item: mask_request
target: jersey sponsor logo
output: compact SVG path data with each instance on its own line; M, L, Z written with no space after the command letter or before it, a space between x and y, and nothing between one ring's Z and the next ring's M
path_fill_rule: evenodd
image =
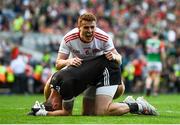
M82 48L84 49L84 53L87 55L97 55L95 54L101 51L102 50L95 48L96 49L88 48Z
M156 54L160 52L160 41L159 40L149 39L148 40L146 44L147 52L147 53L152 54L150 53Z
M69 46L69 47L72 51L72 53L80 54L80 51L73 48L74 47Z
M159 47L157 48L158 47L147 46L147 53L159 53Z
M101 51L102 50L96 48L92 50L93 53L97 53Z
M89 55L91 53L90 50L91 49L86 49L85 47L84 51L86 55Z

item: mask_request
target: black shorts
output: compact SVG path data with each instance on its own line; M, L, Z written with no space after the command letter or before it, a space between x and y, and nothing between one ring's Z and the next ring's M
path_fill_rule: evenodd
M103 54L102 56L92 57L83 60L83 61L80 67L70 66L66 68L56 72L53 76L51 80L50 84L52 84L53 88L60 92L60 95L61 93L63 99L67 100L79 95L81 93L87 88L87 85L93 85L99 87L103 86L118 85L121 83L120 70L119 64L115 61L111 61L107 60L105 56Z

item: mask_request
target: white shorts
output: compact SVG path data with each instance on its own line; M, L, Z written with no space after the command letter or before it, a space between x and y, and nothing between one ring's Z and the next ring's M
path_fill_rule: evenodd
M150 73L150 71L154 71L161 72L162 70L162 63L160 62L148 62L147 64L147 68Z
M94 99L95 97L95 95L107 95L112 97L113 98L117 90L118 86L119 85L114 85L110 86L104 86L96 88L95 86L91 86L87 88L84 92L84 96L85 98Z

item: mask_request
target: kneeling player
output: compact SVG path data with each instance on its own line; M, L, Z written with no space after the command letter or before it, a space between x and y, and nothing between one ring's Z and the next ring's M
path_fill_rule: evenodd
M116 65L115 62L107 60L105 57L101 56L101 57L97 58L95 62L92 60L88 63L84 62L80 67L69 67L64 70L58 71L52 78L50 83L52 86L51 93L46 103L45 104L46 109L40 107L36 110L34 110L38 108L33 108L33 113L36 115L71 115L72 113L73 103L74 97L75 97L81 93L86 89L89 84L96 83L93 85L97 87L95 100L95 111L96 115L121 115L130 112L135 113L139 113L151 115L156 115L156 111L154 107L147 102L142 99L138 101L138 100L132 103L131 102L121 103L113 103L112 100L120 82L120 74L119 69ZM47 111L45 110L49 110L47 104L51 104L51 110L55 110L56 108L56 111ZM60 103L59 103L62 98L62 108ZM99 62L103 62L103 64L101 63L97 63ZM37 106L36 104L35 107Z
M95 103L96 87L94 86L90 86L84 91L83 96L83 110L82 115L95 115L94 109L95 107ZM122 80L120 84L119 84L115 94L113 98L113 99L117 99L119 97L124 94L125 88L125 86ZM47 82L44 88L44 94L46 101L49 97L51 92L50 83L51 77L50 77ZM62 103L61 101L58 103Z

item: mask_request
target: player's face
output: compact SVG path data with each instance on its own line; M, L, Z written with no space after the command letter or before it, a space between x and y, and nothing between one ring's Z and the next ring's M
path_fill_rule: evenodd
M56 110L61 109L61 105L62 103L60 97L58 97L60 96L56 97L53 99L52 100L51 104L52 102L52 105L53 110Z
M94 21L82 21L80 27L79 25L80 36L81 40L86 43L90 43L93 39L96 26L96 22Z
M57 110L62 108L62 98L57 91L53 90L51 90L51 93L48 99L51 103L52 104L52 108L53 110Z

